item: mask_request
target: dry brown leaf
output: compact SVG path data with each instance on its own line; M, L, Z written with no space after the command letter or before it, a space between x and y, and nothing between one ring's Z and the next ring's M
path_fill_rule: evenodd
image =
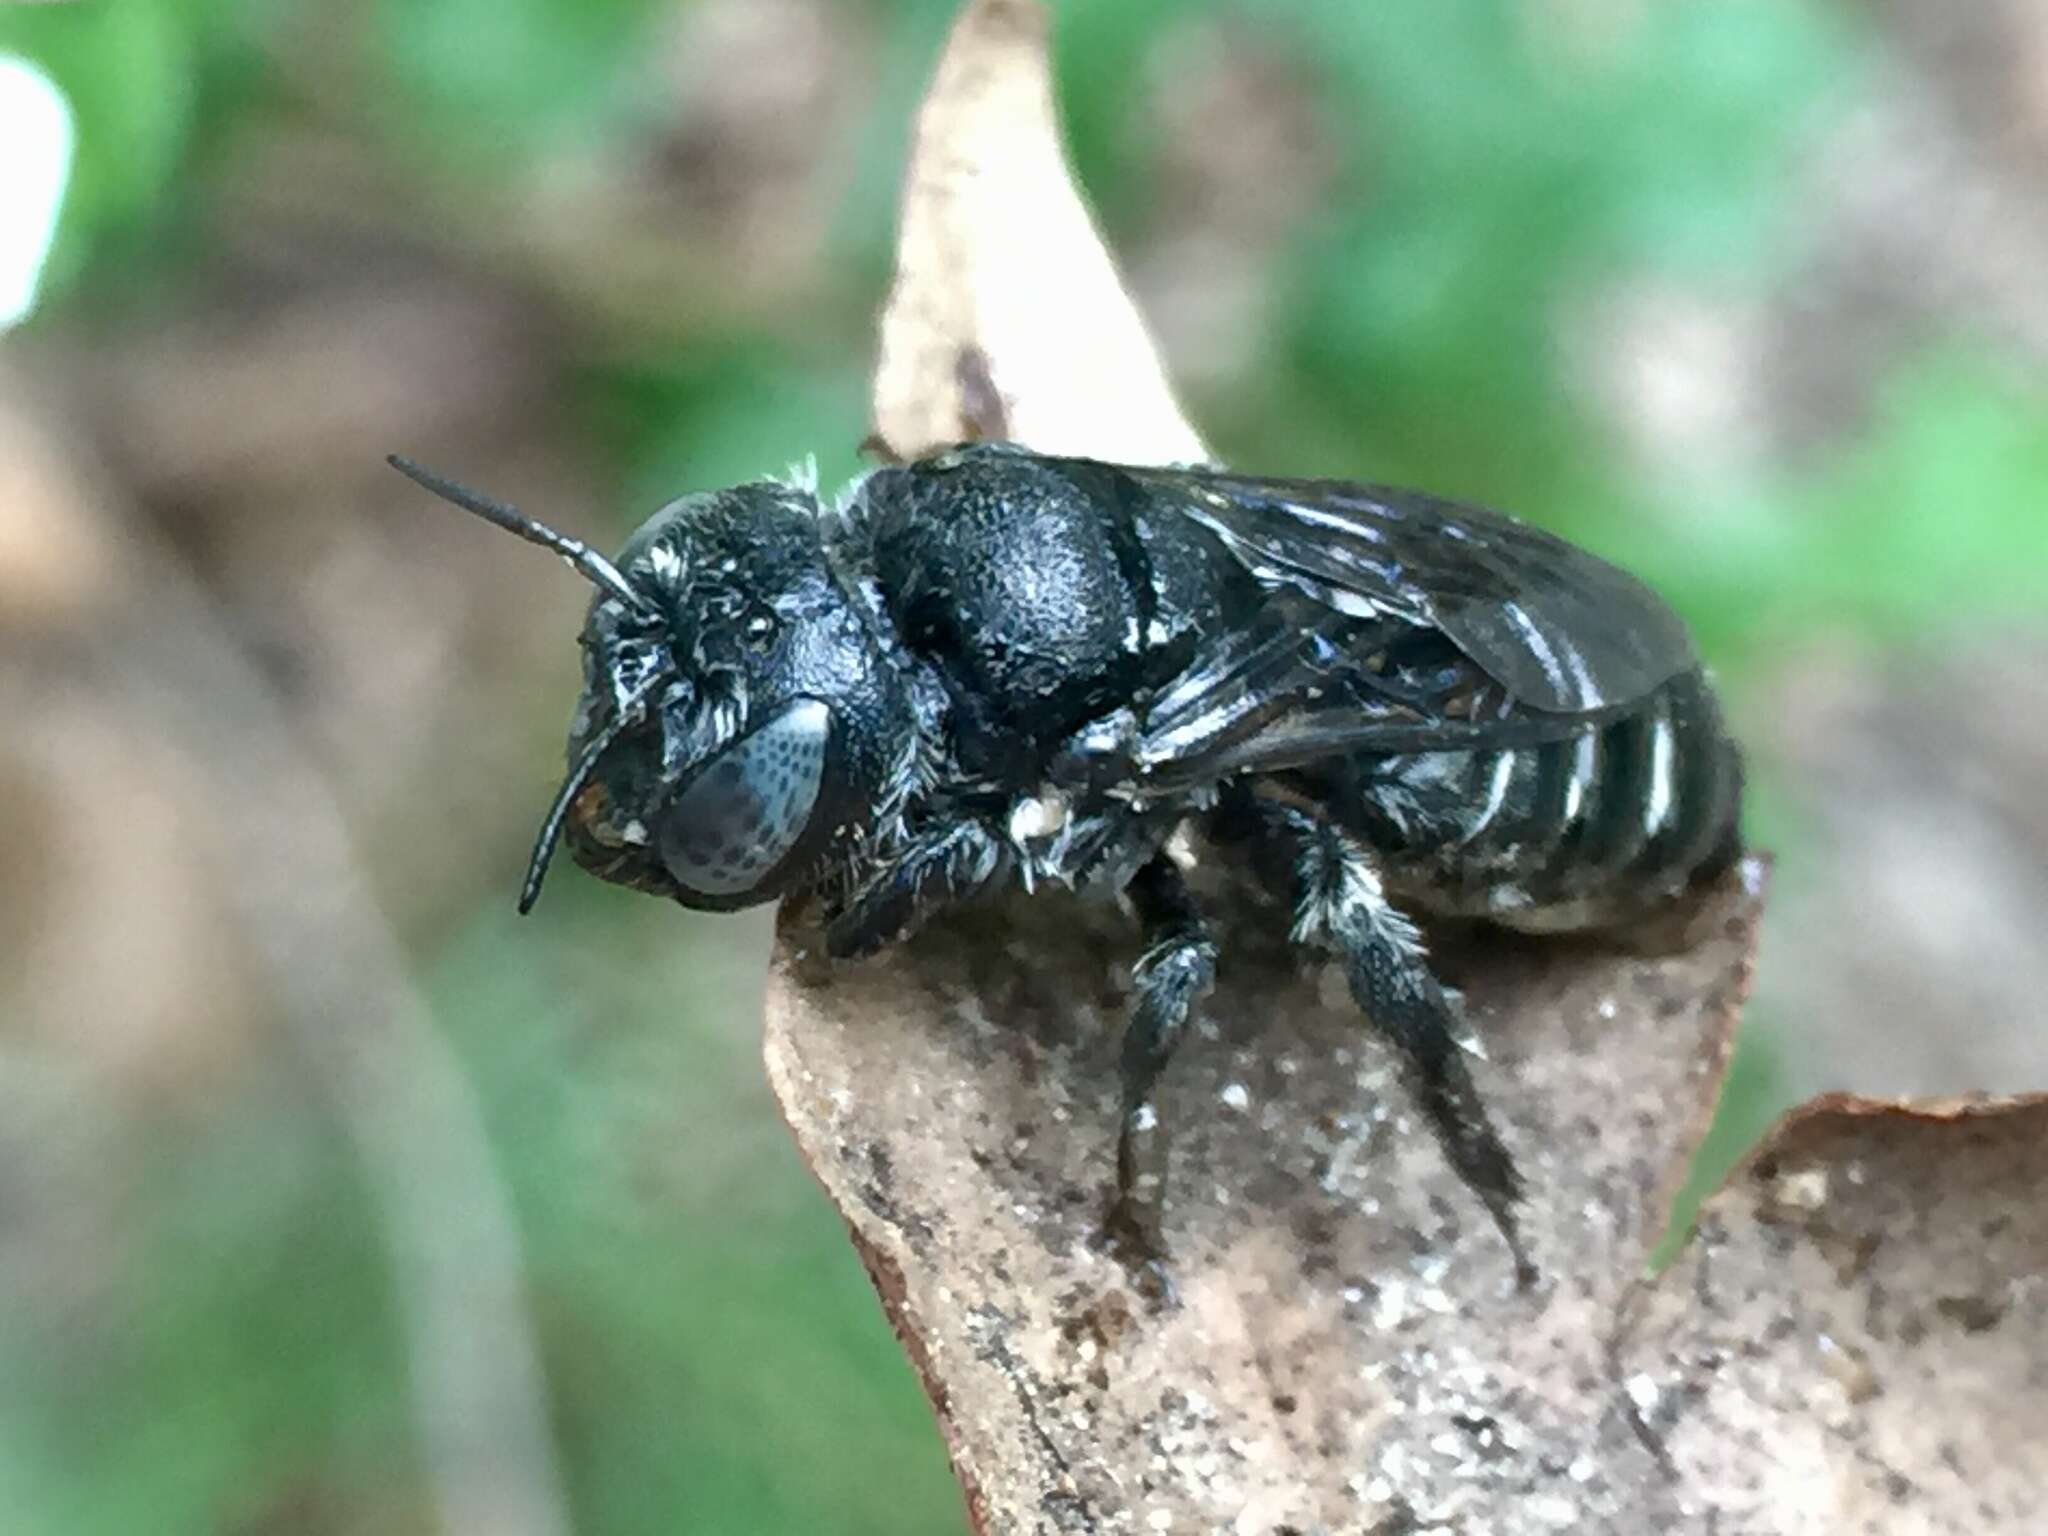
M1629 1424L1605 1358L1619 1305L1659 1234L1661 1213L1707 1114L1747 975L1758 898L1738 887L1725 893L1713 936L1681 957L1631 960L1560 944L1494 944L1454 970L1489 1056L1475 1074L1536 1192L1525 1229L1545 1279L1534 1294L1517 1294L1501 1240L1411 1113L1391 1061L1345 996L1301 975L1285 949L1286 914L1205 892L1233 943L1205 1012L1221 1038L1191 1040L1176 1058L1160 1108L1175 1135L1166 1232L1180 1307L1154 1313L1094 1241L1113 1167L1117 1051L1135 935L1119 915L1051 896L963 914L872 963L824 969L786 956L771 984L769 1063L775 1090L811 1164L840 1208L936 1403L982 1530L1350 1531L1408 1510L1417 1520L1484 1519L1474 1530L1549 1529L1555 1503L1517 1514L1536 1495L1633 1515L1668 1514L1673 1499Z
M1753 957L1764 869L1751 861L1703 904L1684 947L1658 958L1490 936L1439 949L1487 1053L1474 1072L1534 1190L1525 1229L1543 1281L1517 1293L1500 1239L1412 1114L1389 1057L1331 979L1302 975L1273 903L1205 859L1202 894L1227 939L1219 987L1167 1077L1161 1109L1175 1135L1166 1229L1179 1307L1153 1310L1095 1243L1114 1162L1116 1058L1137 934L1117 910L1055 893L957 912L875 962L826 967L790 924L769 992L766 1053L772 1083L802 1151L840 1210L936 1406L977 1529L986 1532L1382 1532L1951 1530L1939 1520L1871 1525L1870 1489L1928 1511L1970 1483L1978 1458L2005 1455L1979 1530L1995 1526L2038 1470L1999 1400L2043 1401L2040 1226L2009 1214L2039 1177L2039 1123L1984 1111L1955 1126L1877 1110L1813 1112L1781 1135L1778 1154L1712 1206L1710 1237L1658 1282L1638 1278L1717 1091ZM1050 112L1042 9L1013 0L976 0L963 12L921 117L874 401L879 435L898 455L987 434L1123 460L1180 461L1201 453L1065 173ZM1907 1363L1878 1348L1871 1276L1915 1277L1921 1358ZM1928 1347L1937 1318L1964 1332L1996 1312L1998 1363ZM1792 1191L1822 1191L1821 1215L1794 1231L1770 1211L1789 1169ZM1956 1457L1911 1420L1929 1401L1957 1414ZM1861 1417L1826 1415L1846 1389ZM1929 1386L1950 1361L1971 1379ZM1971 1182L1944 1196L1946 1165Z
M1815 1101L1786 1119L1737 1177L1707 1205L1695 1240L1643 1298L1615 1360L1680 1485L1707 1493L1730 1529L1826 1536L2040 1531L2048 1495L2048 1132L2048 1098L1906 1105L1838 1096Z
M1008 437L1039 449L1152 463L1195 462L1207 456L1202 441L1179 410L1152 343L1068 171L1055 120L1044 8L1031 0L981 0L966 7L944 52L917 124L904 190L895 282L882 321L873 407L875 435L899 459L963 441Z

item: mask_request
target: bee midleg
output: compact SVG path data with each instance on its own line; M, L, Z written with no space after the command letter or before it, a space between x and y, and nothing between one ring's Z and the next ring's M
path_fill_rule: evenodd
M1121 1120L1117 1161L1117 1193L1107 1222L1111 1238L1131 1248L1142 1263L1155 1268L1163 1251L1160 1228L1167 1155L1166 1140L1153 1096L1160 1075L1183 1036L1193 1005L1211 989L1217 948L1176 864L1163 853L1155 855L1132 876L1126 890L1146 935L1147 948L1133 970L1136 1001L1123 1038L1121 1061Z
M1457 1045L1457 1009L1431 969L1420 932L1387 897L1380 873L1362 845L1319 813L1293 803L1256 798L1252 801L1269 837L1291 857L1296 917L1293 935L1297 942L1334 950L1343 961L1354 1000L1400 1055L1413 1093L1458 1175L1487 1208L1513 1255L1519 1285L1532 1284L1536 1273L1521 1244L1515 1210L1522 1197L1522 1181L1484 1106Z
M1007 853L996 831L975 820L947 824L943 830L920 835L890 854L827 922L826 949L835 959L864 956L910 934L937 909L984 886L1002 866Z

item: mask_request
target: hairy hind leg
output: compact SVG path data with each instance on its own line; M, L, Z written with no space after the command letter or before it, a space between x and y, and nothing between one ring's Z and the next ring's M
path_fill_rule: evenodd
M1410 1087L1455 1171L1485 1206L1514 1256L1518 1285L1531 1285L1537 1274L1521 1243L1516 1217L1523 1185L1511 1157L1494 1128L1456 1041L1457 1008L1431 969L1421 936L1411 921L1391 903L1369 855L1356 840L1315 813L1292 804L1258 800L1253 809L1266 834L1268 848L1286 854L1295 888L1295 941L1334 951L1344 963L1353 999L1401 1056Z

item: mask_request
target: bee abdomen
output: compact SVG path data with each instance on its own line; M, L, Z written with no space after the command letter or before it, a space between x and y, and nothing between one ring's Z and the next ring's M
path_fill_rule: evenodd
M1741 782L1740 759L1705 680L1695 671L1679 675L1621 717L1545 744L1483 752L1412 754L1362 763L1363 828L1414 905L1447 914L1491 917L1514 926L1551 929L1606 925L1653 906L1724 866L1739 849L1736 828Z

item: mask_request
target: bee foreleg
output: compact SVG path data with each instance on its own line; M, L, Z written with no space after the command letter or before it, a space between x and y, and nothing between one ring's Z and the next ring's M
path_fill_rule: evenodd
M998 833L976 821L948 823L943 830L917 837L889 854L826 925L826 949L835 959L866 956L908 935L939 908L986 885L1008 857Z

